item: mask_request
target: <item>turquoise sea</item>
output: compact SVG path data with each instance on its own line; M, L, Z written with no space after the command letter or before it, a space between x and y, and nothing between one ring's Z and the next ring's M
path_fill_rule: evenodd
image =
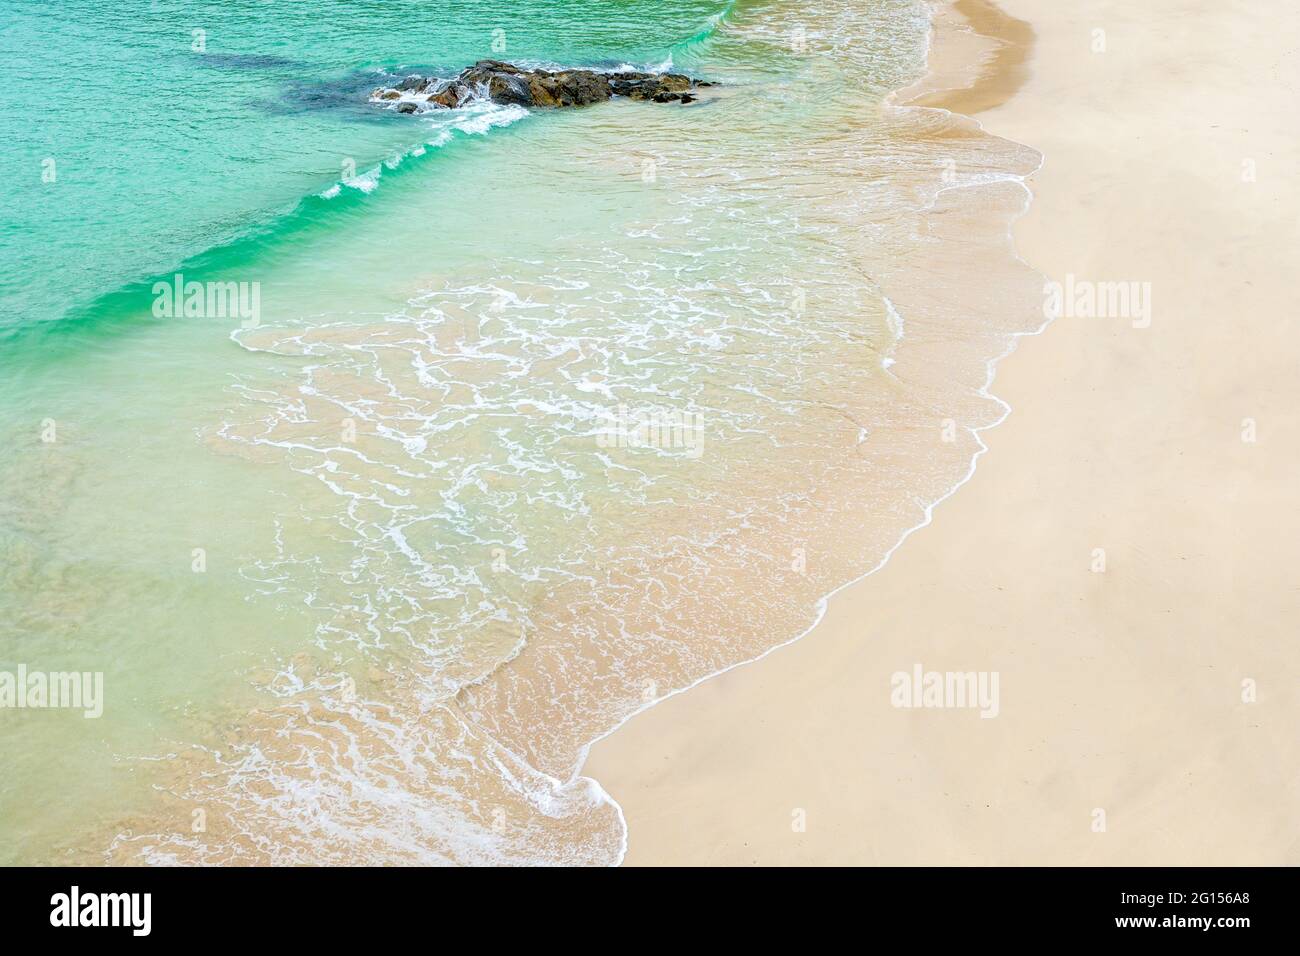
M627 837L616 800L580 772L586 745L654 701L793 638L813 624L823 595L874 567L969 471L983 429L1005 411L985 390L991 363L1036 322L1038 285L1006 241L1037 155L943 111L898 108L890 94L923 73L929 20L920 0L681 0L104 3L0 1L0 172L7 189L0 222L0 671L103 673L103 716L47 707L0 707L0 862L618 863ZM487 56L527 65L673 70L718 83L691 106L620 101L560 112L490 105L408 117L369 102L369 91L414 72L446 77ZM161 297L188 284L237 290L234 310L168 308ZM964 279L977 273L996 293L972 302Z

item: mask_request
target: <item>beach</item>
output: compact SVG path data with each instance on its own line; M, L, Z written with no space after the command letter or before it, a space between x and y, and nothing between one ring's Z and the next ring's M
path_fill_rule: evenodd
M1295 12L1258 6L888 0L559 0L445 5L414 19L401 4L225 5L139 12L72 0L65 18L17 8L0 34L2 169L12 189L0 235L0 743L0 864L566 866L720 863L1295 863L1296 589L1297 332L1286 291L1296 237ZM97 98L52 104L47 78L96 63Z
M872 574L832 595L822 618L804 638L657 703L593 746L582 770L619 802L629 830L625 865L940 864L1239 865L1300 863L1296 822L1300 652L1295 632L1300 513L1296 508L1300 336L1289 288L1297 238L1297 9L1282 3L1220 5L1196 0L1145 3L967 0L938 10L928 78L898 100L971 113L990 133L1039 149L1045 161L1027 180L1034 199L1013 229L1018 255L1065 290L1123 282L1134 300L1108 314L1079 300L999 363L990 391L1012 409L1004 422L979 433L986 447L972 475ZM896 707L891 675L916 669L998 674L999 706L991 720L972 708Z

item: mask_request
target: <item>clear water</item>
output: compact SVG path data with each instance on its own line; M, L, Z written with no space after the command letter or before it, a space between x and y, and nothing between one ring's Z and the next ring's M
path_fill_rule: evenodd
M1036 284L1008 249L1005 228L1024 200L1016 180L1037 158L942 112L892 109L887 96L922 69L927 21L910 0L831 1L816 14L787 2L143 4L46 16L39 6L4 0L0 66L10 93L0 110L9 198L0 231L0 667L105 672L105 716L0 709L0 861L612 863L625 839L617 804L579 772L585 745L652 701L791 638L812 623L820 596L871 567L967 472L982 428L1003 412L983 391L990 361L1033 324ZM450 74L484 55L535 63L677 69L724 84L690 108L615 101L592 109L532 114L511 107L409 118L366 103L370 88L411 71ZM157 317L155 281L255 283L258 319ZM622 409L698 423L688 441L633 448L610 441ZM997 294L973 303L959 290L977 272Z
M43 3L6 0L0 6L0 56L8 100L0 114L1 168L8 186L0 243L1 328L59 317L130 281L153 277L217 245L230 242L292 210L302 197L339 179L347 161L365 169L416 143L411 124L368 108L364 95L388 72L452 72L483 56L599 63L660 61L676 42L695 33L720 6L711 0L596 0L582 3L356 2L133 2L106 5L89 0L61 2L57 16ZM50 159L57 182L42 181Z

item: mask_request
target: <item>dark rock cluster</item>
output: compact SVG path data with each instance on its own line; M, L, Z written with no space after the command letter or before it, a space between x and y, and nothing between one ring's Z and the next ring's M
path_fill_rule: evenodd
M539 108L556 108L588 105L619 96L662 103L674 102L686 104L696 101L692 91L712 84L679 74L658 74L632 71L604 72L582 69L555 71L523 69L501 61L483 60L464 70L451 80L411 75L392 87L375 90L370 99L378 101L402 100L397 109L402 112L421 111L421 99L430 108L455 109L477 100Z

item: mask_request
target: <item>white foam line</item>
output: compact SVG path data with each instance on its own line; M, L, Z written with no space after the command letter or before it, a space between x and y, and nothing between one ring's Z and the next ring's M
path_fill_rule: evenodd
M565 786L586 779L588 787L615 809L622 825L623 836L619 855L613 866L621 866L628 850L628 827L622 806L593 778L580 778L592 746L614 733L631 719L661 703L735 669L755 663L811 634L824 618L830 599L840 592L859 583L886 566L891 557L913 533L931 524L935 508L954 494L974 476L979 458L989 450L980 433L999 426L1012 412L1011 405L988 390L994 382L997 364L1014 352L1021 337L1040 335L1054 320L1046 317L1042 324L1032 331L1011 333L1008 347L999 355L987 361L985 381L978 394L997 403L1004 410L997 420L983 426L967 429L980 446L973 454L966 474L944 494L926 506L923 520L906 530L875 566L831 590L816 602L816 618L805 630L751 658L728 666L654 700L628 714L615 725L590 741L579 750L580 758L573 775ZM1016 182L1024 190L1026 198L1020 211L1008 224L1008 235L1012 236L1012 226L1028 211L1033 195L1025 180L1040 171L1045 161L1044 154L1037 150L1040 163L1025 175L1010 174L991 180L944 186L935 196L949 189L970 188L1006 181ZM935 110L973 122L987 135L1009 142L1015 142L988 132L979 120L941 108L889 105L889 108ZM1022 265L1035 271L1013 247L1012 254ZM928 34L925 48L927 64L932 47ZM934 6L927 5L933 26Z

